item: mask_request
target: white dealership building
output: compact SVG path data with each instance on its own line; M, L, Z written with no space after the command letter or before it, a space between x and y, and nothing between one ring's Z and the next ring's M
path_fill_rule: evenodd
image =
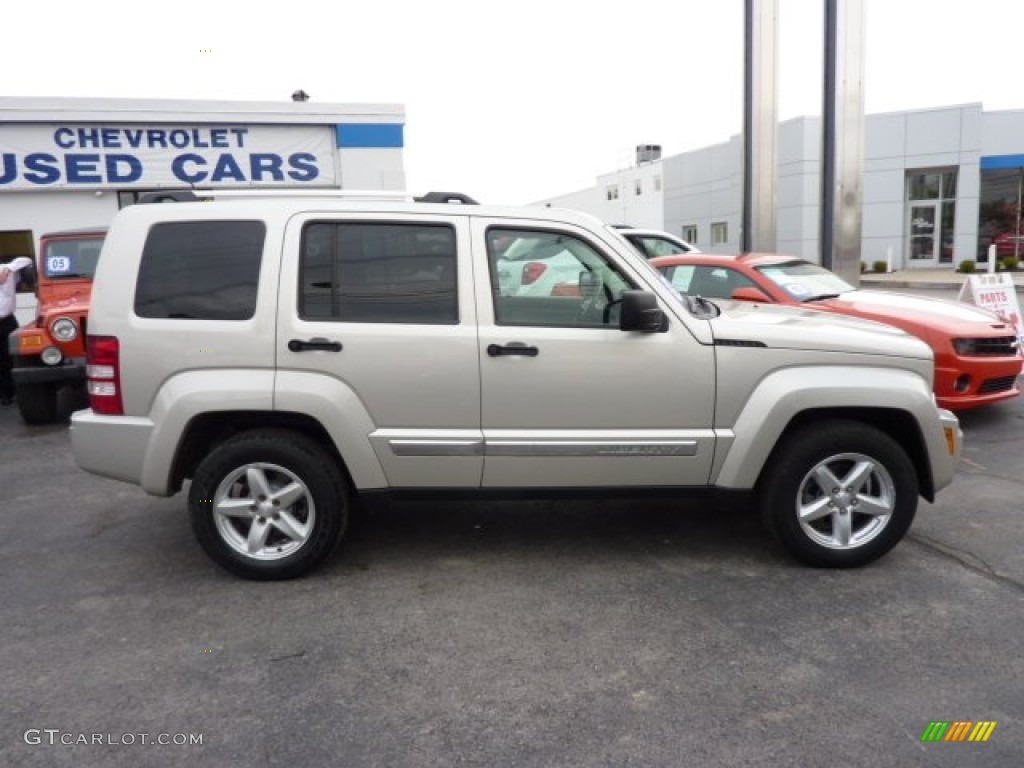
M1000 257L1017 253L1024 258L1020 205L1024 174L1024 111L985 111L980 103L866 116L865 122L862 252L864 262L887 261L893 269L954 266L965 260L984 258L988 245L996 242ZM738 135L722 143L662 158L657 144L638 146L636 166L599 175L593 187L540 201L545 204L589 211L607 222L669 230L707 251L737 252L740 238L742 144ZM818 261L821 118L799 117L779 124L777 250Z
M135 202L143 192L169 188L266 188L404 190L404 106L387 104L319 104L311 101L237 102L79 98L0 98L0 264L19 254L32 256L38 251L40 235L50 232L108 225L118 210Z

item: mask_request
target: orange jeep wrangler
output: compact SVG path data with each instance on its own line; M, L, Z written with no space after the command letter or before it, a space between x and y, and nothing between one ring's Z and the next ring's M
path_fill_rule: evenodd
M9 339L17 404L24 422L31 424L49 423L56 419L58 388L68 385L84 389L86 368L85 357L86 323L93 277L107 228L93 228L47 234L41 237L38 261L38 279L36 291L38 304L36 321L13 332Z

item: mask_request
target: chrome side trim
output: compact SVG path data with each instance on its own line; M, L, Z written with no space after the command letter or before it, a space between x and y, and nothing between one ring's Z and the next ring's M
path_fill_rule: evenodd
M387 440L394 456L481 456L484 452L484 444L482 439L395 439Z
M610 456L693 456L697 454L697 440L614 440L579 440L537 441L498 439L486 441L486 455L497 457L583 457Z

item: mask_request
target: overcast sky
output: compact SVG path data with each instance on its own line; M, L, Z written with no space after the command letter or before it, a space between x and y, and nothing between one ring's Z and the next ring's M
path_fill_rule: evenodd
M300 87L321 103L397 103L406 106L405 161L409 190L465 191L483 202L520 204L594 185L596 175L632 165L636 143L661 143L666 156L722 141L739 132L741 118L743 0L632 0L628 2L565 0L380 0L373 2L294 0L269 4L223 0L178 0L162 3L4 0L2 14L5 41L0 48L0 95L258 100L286 100ZM1024 108L1024 0L866 0L866 112L873 113L981 101L987 109ZM780 118L821 113L822 0L780 0Z

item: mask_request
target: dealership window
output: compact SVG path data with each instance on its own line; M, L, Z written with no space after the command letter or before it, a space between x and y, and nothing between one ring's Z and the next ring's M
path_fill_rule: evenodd
M635 179L635 194L638 196L642 194L642 179Z
M1001 261L1010 257L1016 258L1019 263L1024 262L1024 225L1021 202L1024 198L1024 156L997 156L990 158L982 157L981 164L979 218L977 259L987 263L989 247L994 245L996 249L996 258Z
M619 196L619 192L618 185L608 185L606 188L606 200L616 200Z
M711 241L712 245L718 245L725 244L728 240L728 231L727 222L713 222L711 225Z
M654 190L659 192L662 188L662 179L660 175L656 175L654 178Z
M918 266L952 263L953 259L957 178L957 168L937 168L933 169L914 169L907 172L906 190L907 198L907 232L908 264Z
M696 244L698 237L698 228L696 224L691 224L682 226L681 237L690 244Z

